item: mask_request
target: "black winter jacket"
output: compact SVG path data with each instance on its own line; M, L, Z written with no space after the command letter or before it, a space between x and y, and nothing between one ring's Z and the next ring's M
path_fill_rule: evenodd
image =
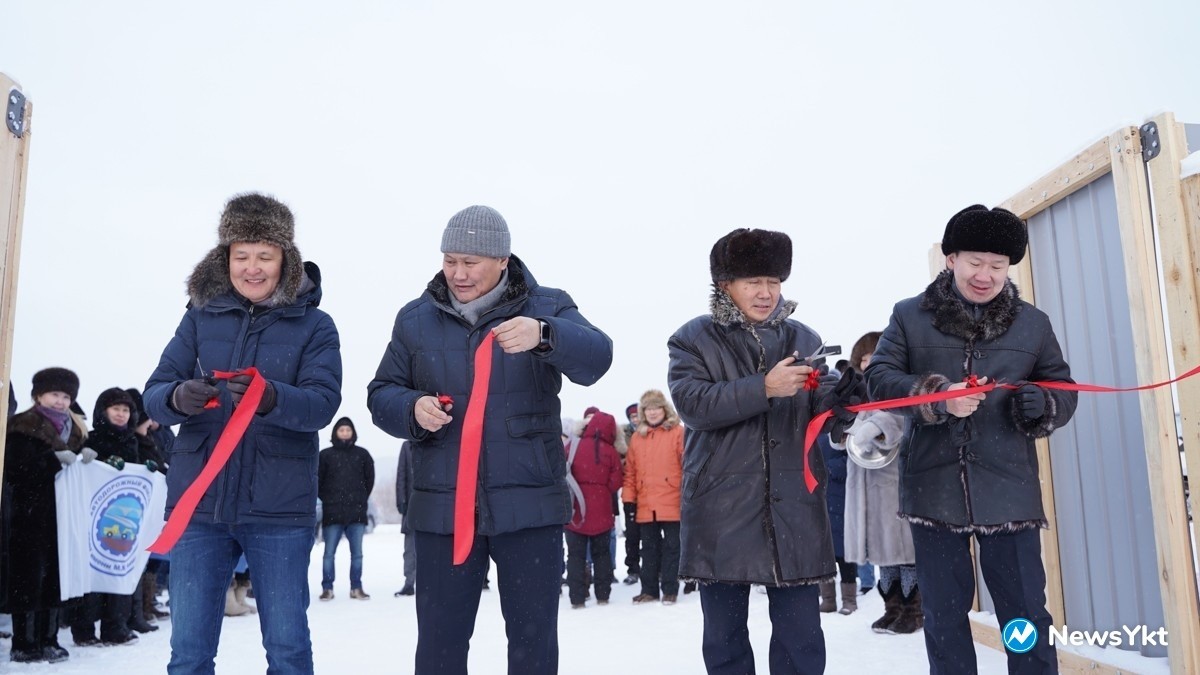
M811 354L823 341L811 328L788 318L796 304L788 301L769 321L751 327L726 293L714 290L711 315L698 317L681 327L668 341L670 360L668 379L672 398L688 430L685 442L681 527L681 578L777 586L812 583L830 578L834 572L834 554L825 496L826 472L819 447L810 450L809 461L820 486L810 495L803 479L803 432L830 386L824 384L819 397L803 390L788 398L766 398L765 373L794 351Z
M356 445L357 437L356 431L348 441L339 440L335 434L338 427L347 425L354 429L353 423L347 416L335 422L331 447L323 449L319 454L318 495L322 505L322 525L367 524L368 501L375 482L374 459L367 450Z
M1003 532L1045 526L1034 440L1067 423L1076 409L1077 393L1047 390L1044 415L1033 421L1023 418L1011 390L998 388L989 393L980 408L967 418L956 418L929 404L896 410L915 419L901 454L901 515L913 522L960 532ZM1019 299L1018 288L1009 280L997 297L983 307L969 303L955 290L953 273L947 269L920 295L897 303L865 374L873 401L940 391L972 374L1002 383L1021 384L1027 381L1073 381L1046 313Z

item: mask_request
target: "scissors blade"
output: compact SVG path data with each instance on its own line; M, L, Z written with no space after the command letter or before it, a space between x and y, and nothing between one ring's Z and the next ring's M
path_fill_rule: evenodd
M810 355L804 358L803 360L810 365L817 359L821 357L825 349L827 342L822 342L818 348Z

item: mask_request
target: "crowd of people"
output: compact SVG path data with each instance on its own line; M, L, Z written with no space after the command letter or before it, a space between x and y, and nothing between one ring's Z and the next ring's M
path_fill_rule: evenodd
M594 406L577 423L564 419L558 395L564 377L587 387L612 365L613 341L584 317L567 291L540 285L527 264L512 252L508 224L494 208L473 205L452 216L442 234L442 270L399 313L367 395L373 424L403 441L396 478L396 504L403 518L405 583L396 596L414 596L417 619L416 673L464 673L481 593L494 563L506 626L509 673L557 673L559 597L565 584L571 608L608 604L616 581L616 518L624 515L626 584L641 584L633 603L674 605L680 592L698 592L703 615L702 655L709 673L755 672L747 624L749 594L756 585L768 596L772 629L768 659L772 673L823 673L827 656L820 614L836 611L852 613L876 566L885 612L871 627L884 634L923 631L932 673L974 673L976 660L966 613L975 590L969 548L972 537L1001 622L1025 616L1046 636L1049 625L1037 529L1044 526L1033 441L1068 422L1075 408L1075 395L1028 382L1071 379L1046 315L1022 300L1006 273L1026 248L1025 224L1005 210L971 206L949 219L943 239L946 269L921 295L898 302L886 330L861 336L848 359L831 372L820 358L824 342L816 331L792 317L798 306L780 291L792 272L792 239L782 232L735 228L712 246L710 312L685 323L668 340L667 392L650 389L625 410L626 423ZM0 609L13 613L13 661L60 661L69 655L56 639L62 605L56 575L54 476L70 462L138 463L166 474L168 515L202 474L233 414L248 401L250 417L236 452L200 498L170 555L171 673L212 673L223 613L235 614L252 584L270 673L312 673L307 570L319 522L324 544L320 601L335 599L335 553L343 536L350 545L349 598L364 601L362 539L376 470L349 417L332 424L331 445L318 453L318 437L340 408L342 371L338 328L321 308L321 270L296 249L292 212L274 197L246 193L228 200L218 226L218 242L188 276L189 305L143 392L109 388L98 398L90 432L76 411L79 379L66 368L48 368L33 377L33 407L8 422L1 549ZM128 644L137 630L153 630L156 569L132 596L97 594L70 603L75 644ZM1012 672L1055 672L1055 650L1044 640L1027 653L1008 655ZM884 412L853 412L863 402L943 392L945 398ZM896 453L897 463L870 470L846 459L847 446ZM804 431L815 417L828 414L818 449L805 448ZM1018 384L1014 390L972 391L992 379ZM11 547L36 534L42 545ZM529 560L563 560L563 565L529 565Z

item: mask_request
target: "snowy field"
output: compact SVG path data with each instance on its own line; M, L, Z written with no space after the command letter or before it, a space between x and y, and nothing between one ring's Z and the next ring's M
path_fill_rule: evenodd
M373 597L367 601L348 600L349 550L344 540L338 551L335 600L319 602L322 544L315 547L309 573L312 602L309 612L317 673L411 673L417 632L413 598L392 596L402 585L402 536L397 525L382 525L364 538L364 589ZM704 673L700 644L702 618L698 594L680 595L677 606L632 605L638 586L616 585L609 606L572 610L564 592L559 619L560 671L566 675ZM888 672L893 675L928 673L922 633L904 636L876 635L868 626L882 614L882 601L876 592L859 597L859 611L851 615L822 615L828 650L828 673ZM13 664L0 659L0 672L28 673L149 675L164 673L169 659L170 621L163 620L159 631L145 635L133 646L75 648L68 630L60 631L59 642L71 652L71 659L59 664ZM216 672L236 675L266 672L256 616L225 618ZM470 655L471 673L506 673L506 646L497 590L484 591ZM766 594L751 593L750 628L760 674L769 672L766 662L770 626ZM977 645L981 673L1006 673L1003 654ZM0 644L7 653L8 640Z

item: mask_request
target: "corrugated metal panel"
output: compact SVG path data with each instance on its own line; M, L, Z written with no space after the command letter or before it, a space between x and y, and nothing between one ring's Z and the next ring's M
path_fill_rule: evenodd
M1189 152L1196 152L1200 151L1200 124L1185 124L1184 126Z
M1050 437L1066 624L1073 630L1109 630L1145 624L1153 630L1165 625L1159 590L1153 529L1144 525L1153 519L1139 405L1136 393L1119 394L1082 394L1073 421ZM1113 182L1110 173L1030 219L1029 230L1037 305L1048 314L1076 381L1119 386L1136 385L1137 377L1132 351L1133 340ZM1145 656L1166 656L1165 646L1140 649Z

